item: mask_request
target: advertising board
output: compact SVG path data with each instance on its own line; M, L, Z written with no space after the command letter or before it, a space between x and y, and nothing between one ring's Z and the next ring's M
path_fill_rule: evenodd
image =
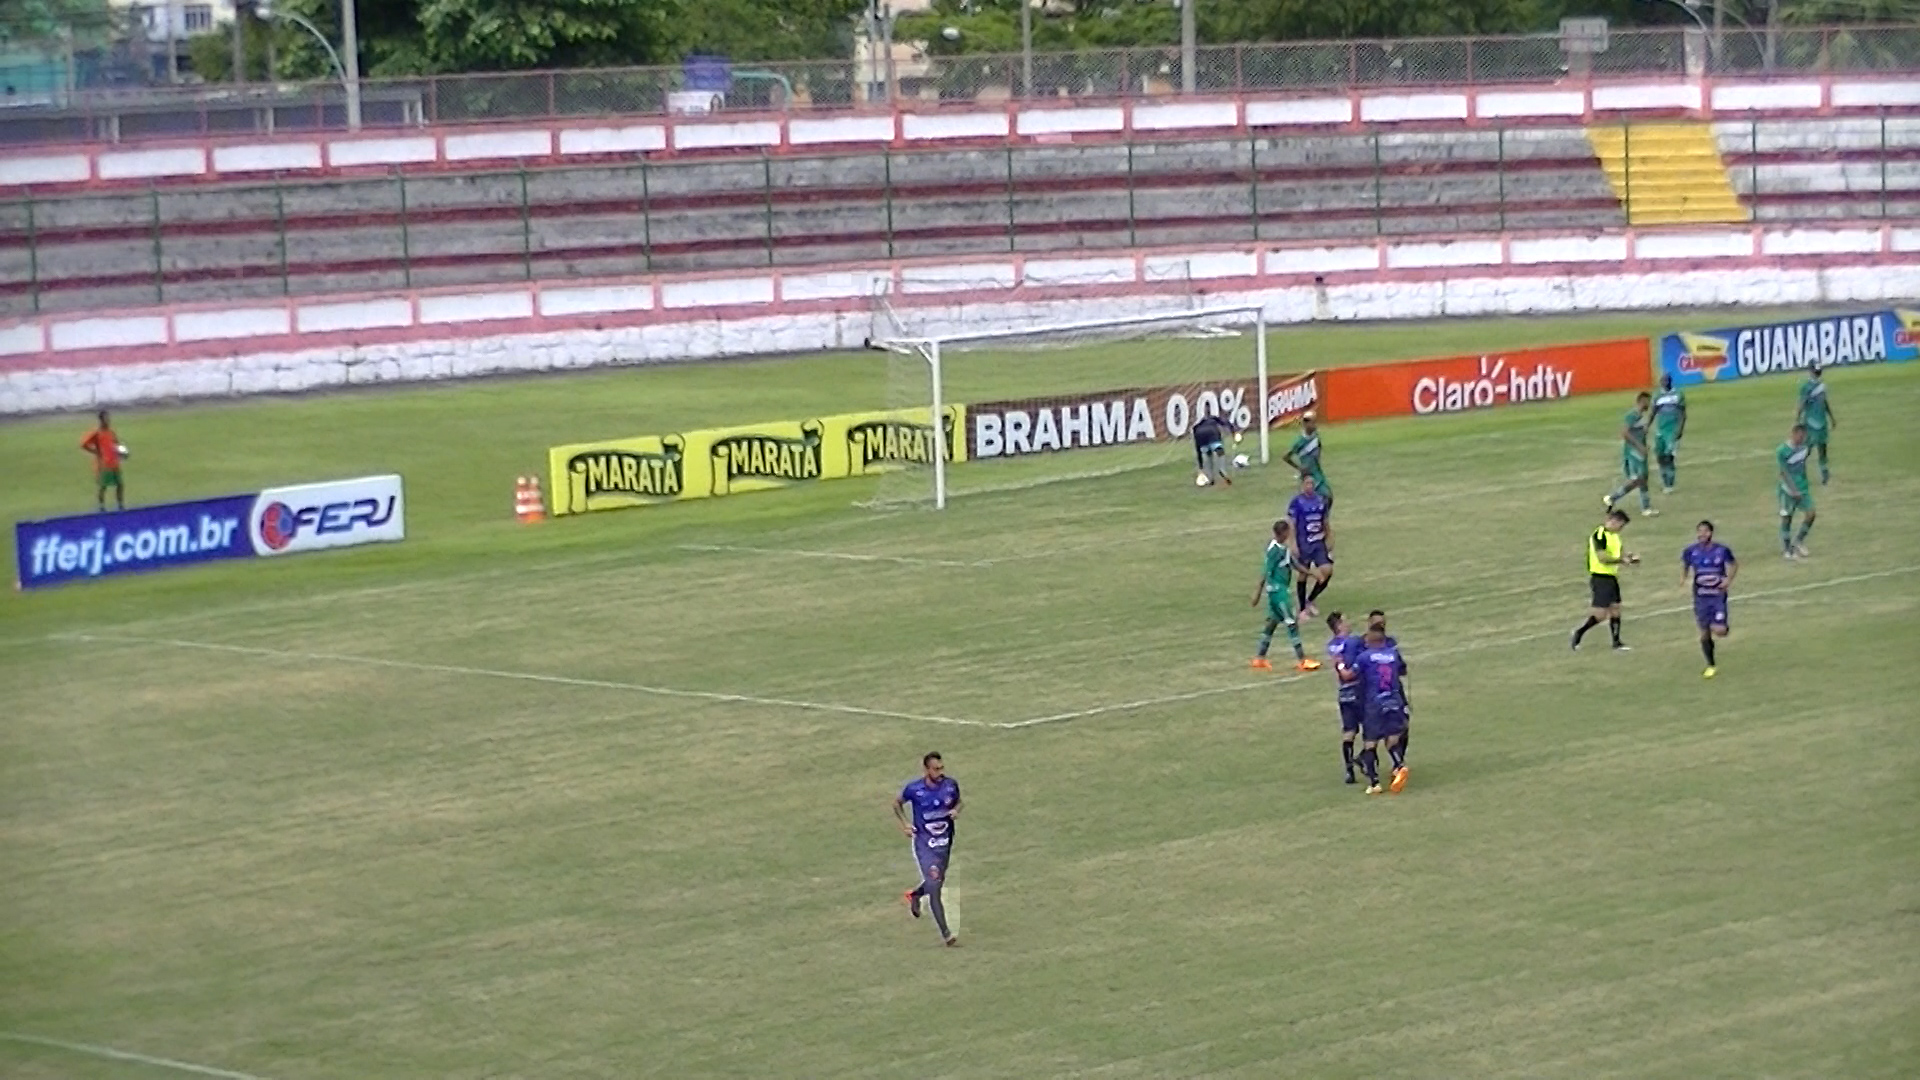
M1432 415L1567 398L1583 394L1643 388L1650 384L1649 343L1643 338L1514 350L1503 352L1337 368L1321 372L1325 419L1338 421L1387 416Z
M1260 392L1257 380L1241 379L1140 388L1126 388L1038 398L970 404L966 407L968 458L972 460L1031 455L1183 438L1200 416L1225 416L1244 429L1251 427ZM1311 374L1282 376L1269 380L1266 412L1269 425L1284 423L1311 407L1319 392Z
M265 492L15 523L16 585L24 590L84 580L233 559L283 554L404 539L404 498L399 475L270 489Z
M926 408L857 413L565 445L548 450L554 515L562 515L782 488L933 463L935 433ZM967 407L949 407L941 425L949 462L966 460L965 445L957 438Z
M1679 387L1805 370L1816 363L1826 367L1920 359L1920 311L1894 309L1716 330L1676 332L1663 337L1658 348L1661 373L1671 376Z

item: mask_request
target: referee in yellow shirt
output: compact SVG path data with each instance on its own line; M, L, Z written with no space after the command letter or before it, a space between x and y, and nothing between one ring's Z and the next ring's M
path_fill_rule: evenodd
M1625 512L1613 509L1606 516L1605 521L1589 535L1586 547L1586 561L1590 579L1591 603L1587 619L1571 635L1571 649L1578 650L1585 634L1604 618L1608 621L1614 651L1626 651L1630 648L1621 639L1621 593L1618 574L1621 565L1637 564L1638 556L1624 549L1620 532L1631 520Z

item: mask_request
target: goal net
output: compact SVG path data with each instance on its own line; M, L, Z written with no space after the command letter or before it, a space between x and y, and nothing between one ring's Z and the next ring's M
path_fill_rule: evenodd
M1270 456L1265 408L1270 388L1264 320L1260 307L1225 307L919 337L905 336L873 342L889 352L888 407L942 417L943 438L928 462L902 465L883 475L871 506L945 505L955 497L1149 469L1197 471L1190 433L1195 419L1209 414L1227 417L1246 432L1244 442L1228 451L1264 464Z

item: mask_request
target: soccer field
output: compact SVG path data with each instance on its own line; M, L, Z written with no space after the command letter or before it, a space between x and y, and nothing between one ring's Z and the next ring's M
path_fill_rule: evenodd
M1909 1077L1920 1073L1920 732L1920 371L1909 365L1834 371L1834 470L1804 562L1779 557L1772 453L1793 417L1795 378L1763 378L1694 390L1678 490L1625 532L1646 563L1625 575L1627 654L1565 644L1587 601L1580 547L1617 475L1623 396L1327 428L1326 468L1339 493L1338 572L1321 608L1385 608L1412 666L1417 743L1407 792L1368 799L1342 783L1332 676L1249 672L1261 547L1292 486L1283 467L1255 469L1230 491L1195 490L1184 449L1156 468L958 499L947 512L857 510L874 481L516 525L510 485L560 442L885 405L900 361L864 353L124 411L131 497L144 503L391 470L406 475L410 539L400 544L1 596L0 1074L16 1078L257 1077L263 1078L670 1077ZM1280 330L1275 370L1748 322L1754 312ZM948 892L964 947L948 951L899 904L915 870L887 807L933 748L967 793ZM6 521L90 510L83 417L0 425ZM1678 554L1705 515L1743 561L1717 680L1704 681Z

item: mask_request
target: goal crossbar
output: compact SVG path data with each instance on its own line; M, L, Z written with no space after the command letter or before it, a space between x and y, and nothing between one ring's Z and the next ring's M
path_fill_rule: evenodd
M900 353L914 352L929 364L931 388L930 417L937 430L944 415L942 356L943 346L1019 338L1039 337L1082 331L1218 319L1235 315L1250 316L1255 332L1255 362L1258 399L1253 414L1257 431L1260 460L1263 465L1270 460L1270 436L1268 427L1267 400L1269 392L1265 310L1263 305L1236 305L1198 308L1137 315L915 337L900 337L875 340L872 347ZM934 508L944 509L947 502L947 449L943 437L933 440Z

